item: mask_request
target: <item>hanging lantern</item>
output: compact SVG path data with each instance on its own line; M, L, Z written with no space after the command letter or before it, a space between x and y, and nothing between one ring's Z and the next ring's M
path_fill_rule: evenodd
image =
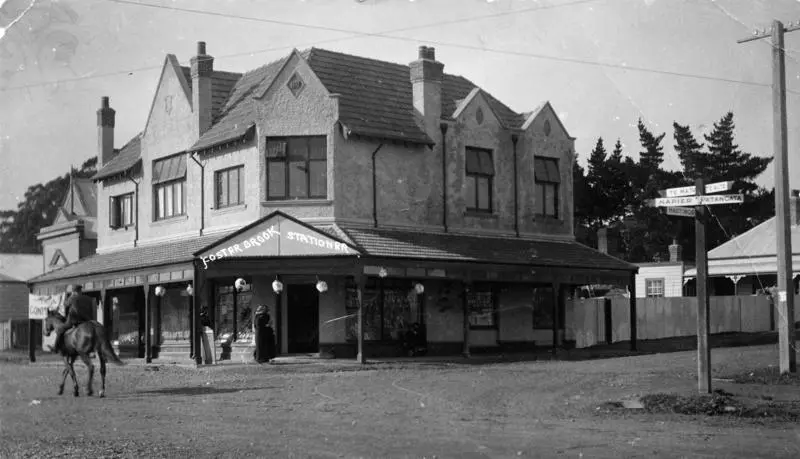
M193 294L193 288L192 284L189 284L186 289L187 294L190 296L194 295Z
M283 283L277 279L272 283L272 285L273 291L277 294L281 293L283 289Z
M240 291L246 287L247 285L246 281L242 278L237 278L234 285L237 290Z
M381 267L378 274L379 274L379 277L383 278L387 277L388 273L386 269L382 267Z
M316 283L316 287L319 292L322 293L326 292L328 289L327 283L325 281L321 281L321 280Z
M159 297L163 297L165 294L165 289L164 287L159 285L155 289L155 295Z
M416 283L414 286L415 291L417 295L422 295L424 292L424 288L423 284L419 283Z

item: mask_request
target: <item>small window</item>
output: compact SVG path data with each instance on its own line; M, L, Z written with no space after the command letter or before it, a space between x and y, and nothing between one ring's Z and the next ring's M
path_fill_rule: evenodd
M559 192L561 179L558 164L558 159L552 158L535 157L534 162L534 171L536 192L535 201L536 208L534 213L539 216L559 218Z
M243 165L215 172L215 206L217 209L226 207L239 205L244 202L243 171Z
M646 297L665 297L664 284L664 279L646 279L645 283Z
M465 151L466 159L466 174L465 191L466 211L492 213L494 167L493 163L492 154L490 150L466 147Z
M127 227L133 224L134 219L133 214L134 210L133 205L133 192L119 196L111 197L109 209L109 226L114 229Z
M494 290L487 286L477 286L467 293L467 303L468 307L470 328L477 329L492 329L497 327L497 296Z

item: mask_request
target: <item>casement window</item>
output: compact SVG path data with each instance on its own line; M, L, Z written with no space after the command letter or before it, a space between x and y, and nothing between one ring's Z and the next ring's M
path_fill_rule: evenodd
M153 202L154 220L156 221L186 214L186 154L180 154L153 162Z
M402 340L405 333L416 323L423 324L422 301L421 296L416 294L411 279L390 279L368 278L363 293L363 317L364 337L365 341L395 341ZM358 334L358 302L357 287L354 280L351 276L347 279L346 294L346 340L357 340Z
M465 192L466 210L477 212L492 212L493 190L493 180L495 172L491 150L482 149L470 147L465 147L466 161L466 175Z
M273 138L267 139L266 151L267 163L267 200L322 199L327 198L327 138L323 136L299 137Z
M134 216L133 193L128 193L122 195L111 197L109 207L109 227L114 229L123 228L132 225L134 221Z
M645 279L645 287L646 297L665 297L664 279Z
M243 173L244 165L235 167L215 172L215 209L238 205L244 203L244 194Z
M559 191L561 179L559 170L558 159L554 158L534 157L534 171L536 192L535 201L536 205L535 214L539 216L559 218Z
M484 286L477 284L467 292L467 302L470 328L475 329L492 329L497 328L497 295L495 290L489 286Z

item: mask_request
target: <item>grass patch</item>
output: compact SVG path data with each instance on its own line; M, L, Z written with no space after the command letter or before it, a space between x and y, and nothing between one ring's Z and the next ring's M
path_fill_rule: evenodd
M646 413L659 413L689 415L724 416L752 419L768 419L778 421L795 422L800 421L800 402L747 401L738 399L731 394L718 389L709 395L703 395L683 396L675 394L663 393L649 394L641 398Z
M775 385L800 385L800 374L794 373L781 374L778 367L769 367L765 368L761 368L726 377L736 384L752 384Z

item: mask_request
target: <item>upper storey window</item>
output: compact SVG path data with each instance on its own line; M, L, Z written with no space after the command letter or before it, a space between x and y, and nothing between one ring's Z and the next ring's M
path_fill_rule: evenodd
M186 154L180 154L153 162L153 204L154 220L161 220L186 214Z
M327 198L327 138L322 136L271 138L267 139L266 153L267 159L267 200L322 199Z
M482 149L470 147L465 147L466 159L466 175L465 192L466 210L477 212L492 212L494 167L491 150Z
M535 203L536 201L536 216L559 218L559 201L560 175L557 158L534 157L534 169L536 192Z

